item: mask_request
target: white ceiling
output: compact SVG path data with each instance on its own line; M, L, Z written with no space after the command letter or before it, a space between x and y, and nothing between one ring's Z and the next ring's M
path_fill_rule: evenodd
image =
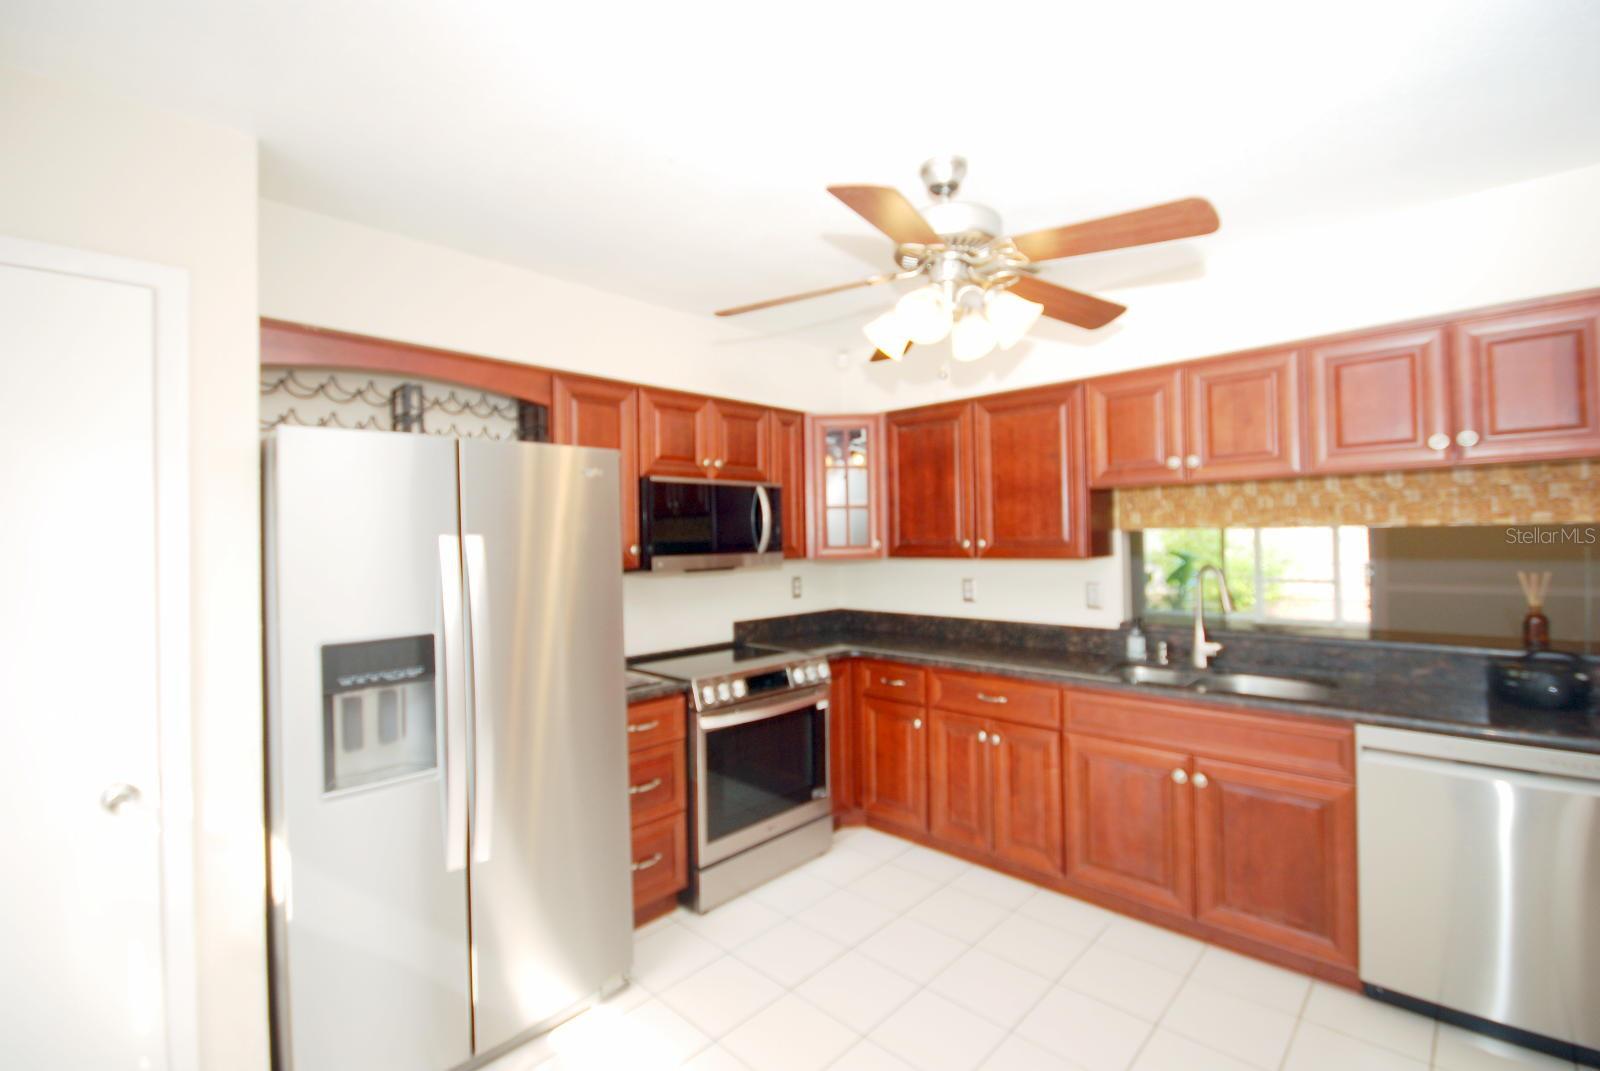
M0 62L115 87L145 100L241 128L261 139L262 196L452 246L693 313L844 281L888 268L889 243L823 191L832 182L892 183L920 201L917 166L932 153L959 151L972 161L965 195L995 206L1015 233L1194 194L1212 198L1224 221L1220 235L1138 253L1107 254L1051 268L1052 279L1102 291L1195 273L1213 244L1459 194L1600 161L1600 4L1593 0L1347 0L1336 4L1018 0L1006 3L740 2L539 4L506 0L259 0L0 0ZM744 317L749 329L859 349L859 326L884 296L865 291Z

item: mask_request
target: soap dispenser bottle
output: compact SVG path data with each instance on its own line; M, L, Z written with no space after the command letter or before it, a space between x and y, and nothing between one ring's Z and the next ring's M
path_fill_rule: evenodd
M1125 656L1127 662L1136 663L1145 661L1148 653L1146 637L1142 630L1140 621L1135 619L1126 637Z

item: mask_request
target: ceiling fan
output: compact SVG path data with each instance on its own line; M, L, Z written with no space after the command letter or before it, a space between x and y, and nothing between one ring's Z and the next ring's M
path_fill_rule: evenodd
M876 186L830 186L828 191L895 242L896 271L830 287L720 310L716 316L731 316L834 293L926 276L929 283L902 296L891 311L869 322L863 330L876 348L873 360L900 360L912 344L930 345L950 336L954 358L964 361L978 360L997 346L1006 350L1026 335L1041 314L1090 330L1106 325L1126 310L1124 306L1036 278L1039 262L1202 235L1218 230L1216 209L1204 199L1190 198L1090 221L1003 238L1000 216L989 206L954 199L968 167L963 156L941 156L926 161L920 171L933 203L919 212L896 188Z

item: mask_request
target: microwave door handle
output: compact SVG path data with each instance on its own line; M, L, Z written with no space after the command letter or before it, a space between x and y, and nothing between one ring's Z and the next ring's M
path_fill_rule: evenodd
M438 678L442 684L444 774L442 783L445 843L445 867L447 872L463 871L467 864L467 827L466 714L463 701L464 675L463 616L460 543L456 536L440 535L439 540L441 634Z
M470 644L467 652L472 685L473 765L470 819L473 862L484 863L491 859L496 748L494 721L494 700L488 684L490 673L490 641L487 606L485 545L482 535L464 535L463 560L465 565L467 616L470 623Z
M760 516L760 533L758 539L757 554L764 554L768 549L771 537L773 520L770 497L764 485L756 485L755 490Z

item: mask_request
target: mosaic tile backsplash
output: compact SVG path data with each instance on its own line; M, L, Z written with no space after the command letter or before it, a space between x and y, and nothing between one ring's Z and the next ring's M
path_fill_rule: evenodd
M1121 489L1115 493L1116 527L1132 531L1159 528L1232 527L1277 527L1303 525L1356 525L1372 527L1563 524L1600 522L1600 461L1583 460L1512 465L1470 466L1418 471L1310 477L1276 480Z

